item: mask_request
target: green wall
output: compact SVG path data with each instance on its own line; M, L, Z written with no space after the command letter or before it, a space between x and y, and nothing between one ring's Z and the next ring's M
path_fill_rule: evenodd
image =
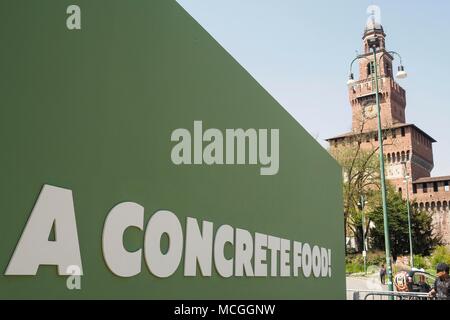
M126 1L9 0L0 2L0 89L0 298L109 298L178 299L252 298L256 299L345 298L344 249L340 168L321 146L191 17L174 0ZM213 277L184 278L182 265L172 277L160 279L151 275L144 263L141 274L132 278L119 278L110 272L103 259L101 244L103 225L107 214L113 206L124 201L137 202L144 207L147 221L156 210L165 209L175 212L182 222L189 216L213 222L215 227L223 224L326 247L332 249L333 277L316 279L312 277L222 278L213 271ZM66 290L66 277L58 276L56 266L41 266L36 276L3 276L43 183L71 189L73 193L83 267L82 290ZM260 176L258 166L175 166L170 159L171 148L170 133L177 128L192 128L193 120L201 120L206 128L280 128L280 170L276 176ZM77 3L82 9L82 30L70 31L66 28L66 7ZM125 237L128 249L136 249L142 246L143 234L134 230Z

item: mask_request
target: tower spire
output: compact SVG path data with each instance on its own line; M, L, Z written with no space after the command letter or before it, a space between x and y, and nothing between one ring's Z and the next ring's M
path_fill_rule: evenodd
M369 17L367 20L364 30L363 40L364 42L364 53L370 53L370 48L367 43L369 39L376 37L379 41L380 49L385 49L385 39L386 35L382 26L381 21L381 17L380 8L376 6L370 6L368 9Z

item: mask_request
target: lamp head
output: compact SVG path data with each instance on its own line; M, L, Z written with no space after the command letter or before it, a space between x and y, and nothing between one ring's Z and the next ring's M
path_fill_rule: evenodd
M354 79L354 75L352 72L349 77L349 80L347 81L347 85L350 86L354 84L355 82L356 84L356 80Z
M398 68L398 73L397 71L396 77L399 79L403 79L407 78L407 72L405 70L403 65L400 65Z

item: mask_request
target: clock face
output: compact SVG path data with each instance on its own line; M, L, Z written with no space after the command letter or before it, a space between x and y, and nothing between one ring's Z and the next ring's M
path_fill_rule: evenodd
M391 179L398 179L403 178L403 165L401 164L394 164L392 165L388 165L386 169L386 178Z
M377 115L377 108L375 100L367 100L369 101L364 101L366 102L362 104L362 110L363 118L366 119L371 119L376 117Z

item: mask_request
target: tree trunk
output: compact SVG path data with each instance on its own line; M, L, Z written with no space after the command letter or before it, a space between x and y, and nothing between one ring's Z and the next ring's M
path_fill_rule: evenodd
M345 212L344 214L344 242L345 254L347 254L347 220Z

